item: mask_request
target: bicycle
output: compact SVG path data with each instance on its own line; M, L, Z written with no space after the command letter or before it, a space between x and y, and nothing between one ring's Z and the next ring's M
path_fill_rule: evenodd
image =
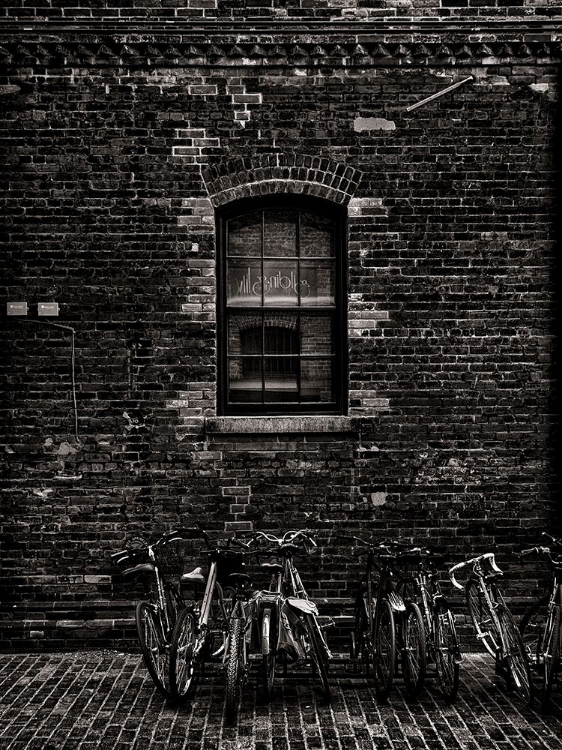
M138 638L145 665L158 690L168 698L172 697L169 680L170 641L177 616L183 605L182 596L177 583L172 584L164 575L169 572L179 573L181 562L178 548L172 549L171 544L191 538L192 529L182 529L162 535L154 544L149 544L142 538L132 539L125 549L111 555L113 562L120 566L129 565L119 573L124 580L133 580L139 577L144 581L150 600L137 603L135 611L135 619Z
M416 602L419 606L424 624L428 662L434 663L441 691L448 704L456 698L459 685L459 666L462 660L455 624L455 619L450 607L441 590L438 568L444 562L444 558L427 548L413 547L407 550L408 561L416 568L411 577L405 579L399 584L398 588L406 602L410 600Z
M209 570L206 579L200 566L181 576L180 587L188 603L179 614L171 637L169 673L170 692L176 700L185 700L192 691L199 669L203 671L206 660L220 657L225 651L228 633L232 591L226 584L228 575L241 569L243 561L241 552L230 548L237 541L232 539L222 540L213 544L205 531L200 527L196 530L208 549ZM204 592L201 600L200 591L203 587ZM214 642L218 636L218 647Z
M468 610L478 638L495 661L496 674L502 675L509 689L513 685L520 696L528 705L532 705L534 692L529 665L520 633L500 591L497 581L502 578L503 573L496 563L494 553L486 553L453 566L448 572L454 587L465 591ZM455 579L456 572L471 568L464 586Z
M258 542L262 540L269 545L269 553L279 558L282 563L267 563L261 566L272 574L268 595L262 597L261 636L262 666L262 683L265 696L269 698L272 694L278 653L283 653L285 670L287 653L292 653L296 661L308 659L319 677L325 699L329 700L331 696L329 677L329 661L333 658L323 633L325 629L333 625L331 621L321 626L318 621L319 613L316 605L308 596L294 561L295 555L302 553L308 554L317 546L309 530L289 530L281 537L257 531L253 539Z
M358 584L354 610L354 625L350 638L350 658L356 662L362 657L366 664L366 671L369 676L371 665L376 697L381 702L388 700L394 679L398 653L400 658L405 689L410 697L416 697L423 687L426 669L426 650L424 625L419 607L414 601L405 602L398 593L394 580L396 563L401 554L396 543L383 543L376 545L354 536L353 540L364 547L367 557L364 576Z
M542 534L550 541L550 547L541 546L523 550L520 555L525 556L534 553L545 556L548 560L553 573L550 593L539 598L524 614L519 627L529 662L535 670L542 674L542 694L541 699L542 707L546 709L550 704L552 691L556 675L560 667L562 636L562 540L545 533ZM555 547L559 550L556 554Z

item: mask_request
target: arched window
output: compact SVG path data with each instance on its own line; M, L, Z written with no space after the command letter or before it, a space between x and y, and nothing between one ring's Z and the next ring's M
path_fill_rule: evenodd
M233 415L322 413L343 414L347 402L345 390L346 364L345 268L343 246L346 213L341 207L323 200L301 197L273 196L268 199L256 199L229 207L219 213L219 394L220 413Z

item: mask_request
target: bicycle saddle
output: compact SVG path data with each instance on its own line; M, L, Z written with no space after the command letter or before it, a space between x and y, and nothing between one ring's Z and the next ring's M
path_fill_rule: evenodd
M260 565L260 568L266 571L283 573L283 565L279 563L265 562Z
M205 578L202 572L202 568L197 566L193 571L183 574L180 579L180 584L197 583L205 584Z
M153 574L155 571L154 565L150 563L145 563L123 570L120 574L122 578L131 578L142 573L148 573Z

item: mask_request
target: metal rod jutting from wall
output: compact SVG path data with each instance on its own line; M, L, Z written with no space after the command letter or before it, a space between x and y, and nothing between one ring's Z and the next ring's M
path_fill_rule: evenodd
M407 107L405 112L409 112L420 107L429 102L440 97L457 88L465 83L474 79L472 75L471 75L466 78L461 80L430 96L414 104Z

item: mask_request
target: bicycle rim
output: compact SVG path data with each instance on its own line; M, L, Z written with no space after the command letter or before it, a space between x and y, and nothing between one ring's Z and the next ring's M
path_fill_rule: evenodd
M556 606L550 614L545 634L544 649L544 666L543 689L542 703L544 708L549 706L555 677L558 667L558 661L560 657L560 637L561 616L560 607Z
M527 657L531 666L540 669L543 665L543 649L545 628L548 620L548 604L550 600L550 596L548 594L535 602L524 614L519 625L519 630L522 637Z
M469 611L472 621L478 637L488 652L495 660L500 641L495 622L486 599L482 593L476 581L472 581L467 582L466 591L466 598Z
M324 640L316 619L311 615L308 614L303 617L310 648L310 657L321 682L324 695L327 701L331 698L331 692L328 675L328 660L324 645Z
M268 608L264 610L262 622L262 685L264 696L268 701L273 694L275 675L277 636L277 626L275 612Z
M168 646L165 642L157 614L153 606L147 602L140 602L136 608L136 626L143 659L148 671L158 690L166 697L170 697L169 687L167 682L169 671L169 655Z
M374 626L373 641L374 648L373 659L373 676L376 695L378 700L382 702L386 701L390 693L394 677L396 658L396 640L394 616L390 604L386 599L381 599L378 609Z
M529 665L526 654L524 645L511 613L507 608L501 608L498 612L500 624L506 640L507 652L505 655L509 668L511 677L516 690L525 703L531 705L533 701L533 685Z
M459 683L459 647L453 615L447 604L441 600L437 604L434 614L435 632L435 660L438 679L443 696L447 702L452 702L457 695Z
M426 647L424 626L422 616L418 605L409 600L402 621L402 669L405 688L408 694L413 698L419 694L424 684L426 669Z
M227 661L225 715L227 723L233 723L236 719L241 693L244 668L243 660L244 656L243 650L244 646L243 639L244 639L243 620L236 618L232 622L229 644L229 652Z
M179 614L173 631L170 649L170 675L169 682L171 695L177 699L186 699L193 686L195 675L195 657L194 650L196 642L196 628L195 619L191 610L185 609Z

